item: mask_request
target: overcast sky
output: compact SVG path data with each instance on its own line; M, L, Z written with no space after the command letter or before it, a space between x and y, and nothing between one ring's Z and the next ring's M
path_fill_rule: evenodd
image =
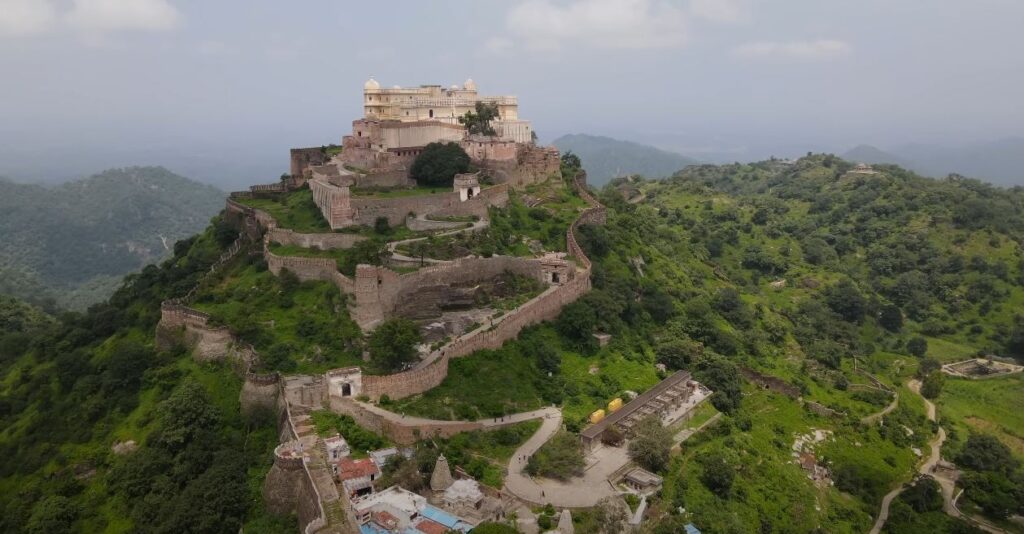
M85 175L103 166L171 161L230 162L246 172L263 173L269 160L285 171L288 147L336 143L360 114L362 83L372 74L384 85L453 84L472 76L483 93L519 95L521 117L532 120L543 141L576 132L609 135L688 152L844 150L862 142L886 146L910 142L965 144L1024 134L1024 41L1022 0L533 0L371 1L295 0L0 0L0 174L29 175L64 167Z

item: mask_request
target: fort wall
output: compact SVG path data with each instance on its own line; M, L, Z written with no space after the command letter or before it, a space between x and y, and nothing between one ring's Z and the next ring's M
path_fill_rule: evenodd
M353 211L352 218L353 224L372 226L378 217L385 217L391 225L402 225L409 214L447 216L486 216L489 206L503 206L509 201L507 186L500 185L483 189L478 196L470 200L462 201L457 191L406 197L380 198L351 196L348 201ZM338 200L338 197L331 197L332 201Z
M570 227L566 235L569 252L577 263L577 270L566 283L551 287L540 295L498 319L491 325L486 325L457 339L431 354L427 359L430 363L422 367L401 373L383 376L363 375L362 380L362 393L376 400L383 395L398 399L425 392L437 386L447 377L449 359L466 356L478 350L499 348L504 342L517 336L522 329L533 324L556 318L563 307L587 293L591 288L590 274L592 264L578 243L575 235L581 224L604 224L607 216L606 210L586 189L585 175L581 173L573 182L580 194L590 205ZM356 290L358 300L361 291L368 293L389 291L388 287L402 287L394 283L399 276L388 269L360 265L357 269ZM372 294L363 294L365 306L357 306L356 311L364 312L363 320L369 320L368 314L385 309L388 296L374 300ZM462 267L470 264L464 263L459 267L446 265L429 268L440 274L447 268L462 273Z
M479 422L463 421L434 421L426 422L404 421L392 421L381 415L365 408L350 399L331 397L330 404L332 411L350 416L361 426L385 436L399 445L411 445L419 440L431 438L446 438L462 432L480 430L485 427Z
M356 234L336 233L299 233L289 229L273 228L267 232L267 240L287 246L296 246L306 248L318 248L322 250L345 249L353 247L357 243L368 238Z
M440 385L447 376L449 355L444 355L430 364L423 367L389 375L362 375L362 394L375 400L386 394L391 399L399 399L422 393Z
M321 147L310 147L308 148L292 148L290 151L290 174L294 177L306 176L308 168L314 166L324 165L329 159L326 151Z

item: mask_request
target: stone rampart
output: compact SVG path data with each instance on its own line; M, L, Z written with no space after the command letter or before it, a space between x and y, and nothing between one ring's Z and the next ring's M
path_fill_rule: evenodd
M499 348L503 343L517 336L522 329L533 324L556 318L563 307L581 297L591 289L591 262L577 242L575 234L581 224L605 224L607 212L586 190L585 174L574 179L574 185L591 207L585 210L567 231L567 241L570 253L575 259L579 267L564 284L551 287L543 293L497 320L493 325L487 325L457 339L431 354L427 359L432 362L420 368L392 375L380 376L363 375L363 394L375 399L385 394L394 400L425 392L440 384L447 375L449 359L466 356L478 350ZM356 306L355 310L366 315L352 317L358 322L371 320L370 314L383 312L389 299L395 298L397 293L387 295L390 287L402 287L397 274L384 268L361 265L357 267L356 297L364 299L365 306ZM451 264L429 268L425 277L447 274L446 281L472 264L461 263L456 266Z
M276 255L267 248L264 248L264 255L268 268L275 276L279 276L282 270L286 269L292 272L302 281L315 280L333 282L334 278L333 273L337 272L337 261L331 258L324 258Z
M324 165L329 159L327 152L323 147L310 147L308 148L292 148L290 151L290 174L294 177L305 176L308 168L312 166Z
M349 202L354 212L353 219L355 224L372 226L379 217L385 217L392 226L403 224L409 214L447 216L486 216L489 206L502 206L508 203L508 189L504 184L483 189L478 196L470 200L462 201L457 191L405 197L382 198L351 196Z
M336 233L317 233L313 234L299 233L289 229L273 228L267 232L267 240L287 246L296 246L306 248L318 248L322 250L345 249L353 247L357 243L368 238L356 234Z
M400 445L410 445L419 440L431 438L446 438L459 433L484 429L483 425L478 422L462 421L431 421L427 422L405 421L393 421L382 415L367 409L352 400L338 397L331 397L330 406L333 411L350 416L361 426L383 435Z
M248 415L263 411L272 414L276 405L279 392L279 382L280 378L277 373L261 374L247 371L240 394L240 404L242 413Z
M445 348L446 354L454 358L466 356L478 350L500 348L505 341L515 338L522 329L528 326L556 318L563 307L589 292L591 285L589 276L577 275L574 279L563 285L551 288L508 314L492 327L472 335L459 338Z
M445 354L431 364L423 367L389 375L362 375L362 394L376 400L385 395L393 399L403 398L428 391L439 385L447 377L449 356Z
M413 295L417 290L440 285L462 285L493 278L506 271L543 280L542 267L538 260L506 256L495 256L488 258L464 258L441 264L422 268L411 273L400 275L386 267L363 265L357 267L355 282L355 303L352 317L364 329L372 327L393 314L399 303Z

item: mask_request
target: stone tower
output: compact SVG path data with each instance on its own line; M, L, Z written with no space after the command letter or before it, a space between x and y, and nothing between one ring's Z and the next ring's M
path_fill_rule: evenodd
M452 485L453 481L450 469L446 459L441 453L437 460L430 481L430 486L432 490L438 492L443 491Z

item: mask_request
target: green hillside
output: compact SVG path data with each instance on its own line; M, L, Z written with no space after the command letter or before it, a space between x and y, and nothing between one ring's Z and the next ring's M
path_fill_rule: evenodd
M632 174L636 174L649 178L661 178L666 177L687 166L698 163L696 160L671 152L646 145L599 136L580 134L570 134L558 138L552 142L562 152L572 152L580 157L587 172L589 182L596 186L602 186L613 178Z
M0 291L37 303L55 302L58 306L79 309L108 297L126 274L169 255L174 242L202 230L223 205L224 193L212 187L197 183L159 167L135 167L109 170L85 179L53 187L19 184L0 179L0 253Z
M662 181L615 180L598 195L609 210L606 226L583 226L581 244L594 263L592 292L564 308L558 320L525 329L515 342L453 361L446 381L423 395L387 402L388 409L405 414L454 419L493 417L554 404L561 407L568 432L585 428L587 415L628 391L642 392L663 377L654 364L688 371L716 392L693 424L722 412L720 420L687 441L657 471L666 479L663 491L649 500L651 532L678 532L690 521L706 532L867 532L886 492L910 480L936 429L926 418L925 402L904 384L936 360L984 351L1020 358L1024 353L1024 320L1015 312L1024 298L1021 240L1024 235L1024 194L968 180L934 181L885 165L874 174L849 173L851 163L818 154L789 164L771 160L750 165L694 166ZM30 344L13 321L0 322L0 531L181 532L295 532L295 520L266 515L259 492L277 438L271 421L239 414L239 379L225 366L195 363L184 351L157 351L152 338L161 300L187 291L227 245L230 235L217 223L196 237L174 245L174 258L130 276L109 302L81 314L62 314L56 327L34 331ZM264 261L243 253L200 288L199 304L261 348L273 369L314 370L357 362L365 343L327 284L268 275ZM948 379L938 396L941 425L952 433L943 454L966 467L962 507L997 518L1024 510L1019 455L1018 379L994 379L965 385ZM970 532L934 507L934 491L906 492L893 506L889 532ZM822 435L810 448L834 484L812 482L793 458L794 444ZM799 391L799 399L749 385L740 376L741 366L786 381ZM599 532L605 523L600 511L574 510L578 532ZM870 386L866 371L900 395L891 413L880 414L892 397ZM508 231L525 233L542 221L509 216ZM130 438L141 446L134 454L119 456L110 446ZM480 476L495 483L502 471L478 462ZM335 427L350 428L351 421L317 415ZM599 347L593 332L611 333L611 343ZM422 447L452 447L454 440Z

